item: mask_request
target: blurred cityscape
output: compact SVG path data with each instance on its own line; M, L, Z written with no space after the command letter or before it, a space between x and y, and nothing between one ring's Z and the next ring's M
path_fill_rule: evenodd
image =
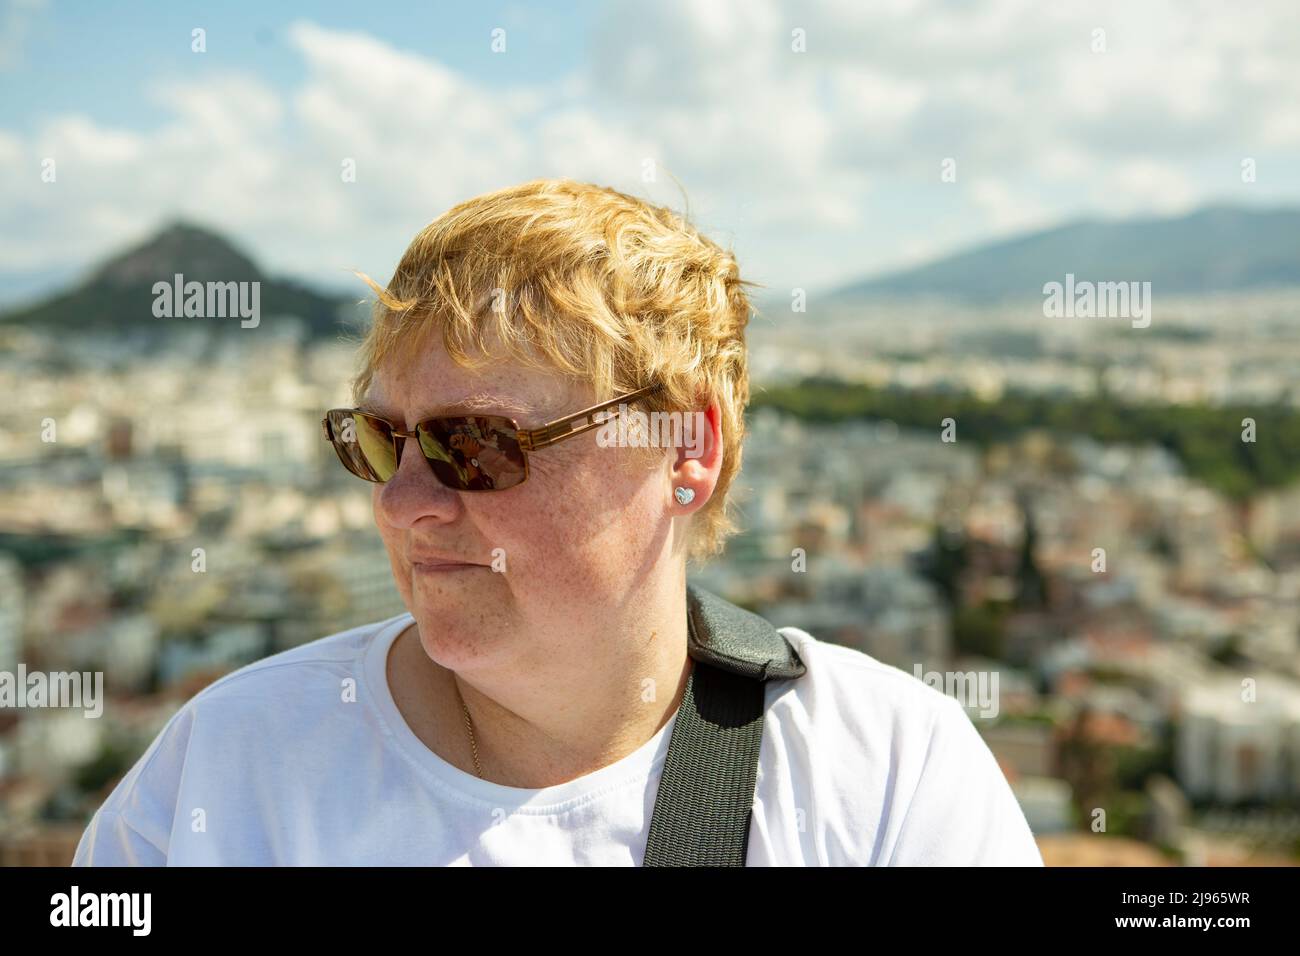
M694 580L772 620L860 650L960 699L1014 788L1049 865L1220 866L1300 864L1300 121L1300 5L1086 3L662 3L286 4L84 4L0 1L0 390L8 401L0 422L0 866L68 863L90 816L178 708L218 677L273 653L403 611L371 513L369 486L345 473L319 430L323 410L347 404L366 289L353 270L384 280L424 225L470 198L542 177L598 184L675 210L737 257L757 308L748 336L753 393L736 499L742 531ZM104 698L87 709L21 693L27 676L102 674Z
M1275 448L1278 432L1257 437L1282 462L1269 470L1242 464L1240 408L1287 429L1300 413L1300 291L1206 295L1165 304L1150 330L1108 320L1047 320L1035 305L960 307L923 301L762 312L750 332L755 400L737 494L743 528L721 560L693 572L695 581L772 619L862 651L913 674L997 676L995 708L964 701L1019 797L1049 865L1225 865L1300 862L1300 485L1288 480L1296 448ZM66 864L89 816L179 706L216 677L269 654L403 610L371 517L368 487L345 473L320 435L321 410L347 402L355 345L285 314L251 329L221 329L202 319L145 347L111 331L66 337L25 323L0 324L0 388L10 401L0 425L0 671L103 671L107 699L99 719L70 708L0 708L0 865ZM1017 422L977 426L971 408L1025 406ZM1183 440L1176 423L1237 421L1213 439ZM1126 410L1105 430L1092 403L1120 396Z

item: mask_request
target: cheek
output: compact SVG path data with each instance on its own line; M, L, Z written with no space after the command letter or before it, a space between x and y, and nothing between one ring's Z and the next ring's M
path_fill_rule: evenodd
M573 596L589 595L593 589L619 589L619 583L645 564L647 553L658 546L663 514L655 478L657 474L644 464L600 450L563 462L553 460L541 468L532 468L529 480L490 516L484 508L481 520L476 520L488 539L498 538L508 555L512 591L535 590L553 600L558 593Z
M372 491L372 513L375 524L388 555L394 580L400 595L409 606L411 594L410 580L398 556L403 553L401 549L403 541L400 531L385 523L378 505L380 485L376 485Z
M396 530L386 523L383 513L379 503L382 485L373 485L371 506L372 516L376 527L386 546L391 546L392 542L396 540Z

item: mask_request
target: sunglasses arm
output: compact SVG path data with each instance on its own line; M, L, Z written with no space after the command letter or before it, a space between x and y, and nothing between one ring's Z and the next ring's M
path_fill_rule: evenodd
M619 414L616 409L599 419L595 416L618 405L636 400L658 391L663 386L653 385L572 414L561 419L530 430L520 430L517 435L521 450L533 451L596 428Z

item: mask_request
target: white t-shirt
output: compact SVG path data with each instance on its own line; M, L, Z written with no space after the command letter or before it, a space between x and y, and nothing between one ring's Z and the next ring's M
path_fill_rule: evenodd
M641 865L655 795L676 716L635 752L586 776L541 790L501 786L455 768L423 745L399 714L386 679L387 650L413 618L406 614L317 640L249 665L211 684L178 711L93 817L77 848L73 865ZM1024 815L990 751L956 701L906 673L854 650L816 640L800 629L782 628L808 668L801 678L769 681L746 865L1035 865L1043 863Z

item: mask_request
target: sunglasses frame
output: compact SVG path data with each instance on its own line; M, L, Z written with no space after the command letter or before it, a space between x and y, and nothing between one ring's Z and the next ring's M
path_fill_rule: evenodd
M361 415L384 422L387 426L394 445L395 461L400 465L406 439L415 439L418 445L420 428L430 422L452 419L491 418L508 422L514 431L523 459L524 477L519 481L505 489L489 488L457 488L445 485L455 491L473 492L509 490L524 483L529 478L528 454L591 430L618 416L616 409L610 414L597 420L594 416L615 406L642 398L661 390L663 385L654 384L570 414L532 429L521 429L515 419L501 415L452 415L432 416L422 420L410 431L401 430L382 417L353 408L340 408L327 411L321 422L324 437L331 444L348 473L372 483L381 484L391 479L382 480L366 478L352 470L332 434L330 415L337 413ZM422 453L436 480L443 484L433 467L433 462Z

